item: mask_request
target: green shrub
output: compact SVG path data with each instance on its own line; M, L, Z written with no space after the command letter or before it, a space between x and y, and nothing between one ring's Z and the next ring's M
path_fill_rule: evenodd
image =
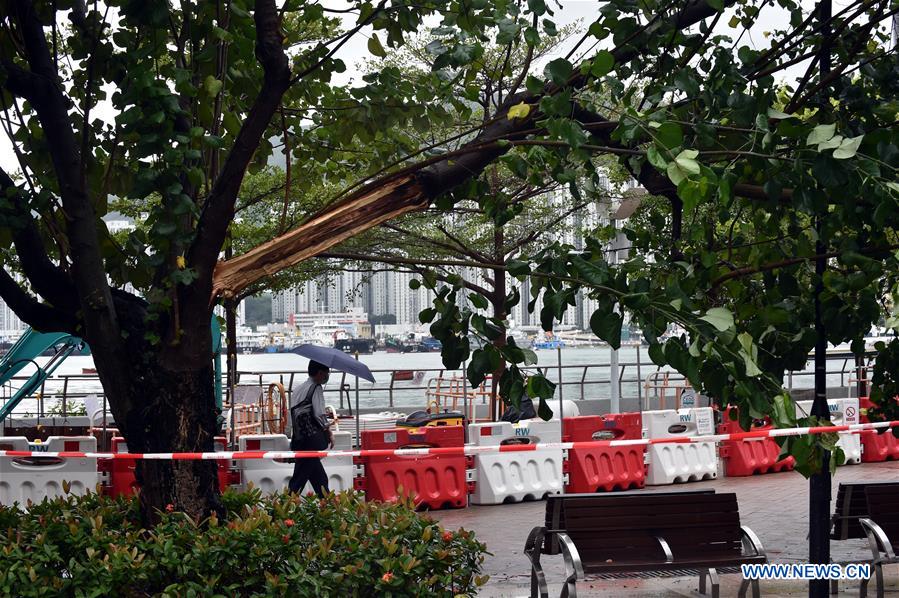
M469 531L446 532L432 520L413 511L411 504L368 503L354 493L330 495L324 499L286 495L263 498L258 491L226 494L227 522L213 518L198 524L179 512L164 513L159 524L150 531L140 527L136 500L89 495L34 504L27 512L0 505L0 582L0 595L33 596L214 596L439 596L472 595L487 578L479 576L486 548Z

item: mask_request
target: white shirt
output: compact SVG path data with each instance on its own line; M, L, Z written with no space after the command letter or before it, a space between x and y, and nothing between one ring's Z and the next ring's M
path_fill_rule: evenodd
M309 377L303 382L294 385L291 390L290 409L305 400L310 391L313 386L315 387L312 397L313 415L318 418L323 428L327 428L328 421L325 415L325 404L323 390L322 386ZM292 437L292 415L289 409L285 432L288 437Z

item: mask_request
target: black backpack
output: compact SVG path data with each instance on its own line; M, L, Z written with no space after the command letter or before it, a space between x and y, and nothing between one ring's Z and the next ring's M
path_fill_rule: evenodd
M291 439L291 450L324 450L328 448L328 441L326 433L319 420L314 414L312 398L316 389L320 385L314 385L303 400L290 409L293 429L293 435Z

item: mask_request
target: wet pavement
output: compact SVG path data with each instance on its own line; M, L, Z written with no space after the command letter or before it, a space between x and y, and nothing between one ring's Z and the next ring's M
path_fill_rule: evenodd
M807 563L808 481L795 471L742 478L735 477L678 485L675 489L694 489L713 488L718 492L733 492L737 494L742 523L757 533L772 563ZM544 524L545 502L535 502L490 506L473 506L461 510L432 512L444 527L473 529L492 555L487 557L484 568L490 579L479 595L492 597L526 596L530 593L529 564L522 550L531 527ZM578 584L578 596L617 597L698 597L698 577L599 579L588 576L586 581ZM833 478L834 498L840 482L899 480L899 461L842 466ZM863 562L871 556L864 539L830 543L834 562ZM762 596L807 596L807 583L796 581L761 581ZM542 558L550 588L550 596L558 596L565 575L561 555ZM721 579L721 597L736 596L741 579L740 574L722 574ZM887 596L899 596L899 566L885 567ZM858 584L853 581L840 585L840 596L858 596ZM646 492L672 490L672 486L647 487ZM874 595L873 581L869 588L869 595Z

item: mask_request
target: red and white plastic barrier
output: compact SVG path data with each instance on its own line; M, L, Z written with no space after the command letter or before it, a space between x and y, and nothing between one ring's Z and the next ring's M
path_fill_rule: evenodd
M469 440L473 446L537 445L537 450L526 452L498 452L484 453L474 456L474 490L471 494L471 503L476 504L498 504L528 500L538 500L550 494L561 493L563 488L563 450L559 448L546 448L547 444L561 442L561 423L559 419L547 421L533 419L520 421L516 424L501 422L474 424L469 425Z
M400 494L411 496L417 507L434 509L467 507L470 490L467 474L472 462L465 455L463 426L434 426L418 428L395 428L390 430L362 431L362 451L349 452L358 457L353 461L364 468L364 476L357 478L355 488L364 491L367 499L391 502L398 500Z
M792 456L780 457L781 447L770 437L762 438L746 439L739 441L729 440L721 443L719 453L723 461L725 476L730 477L737 477L794 470L795 460ZM737 413L736 407L728 407L721 415L723 421L718 427L718 433L726 433L743 431L738 420L731 419L731 413ZM759 421L753 421L750 429L755 431L773 429L769 418Z
M645 458L647 445L613 446L594 446L579 446L569 450L566 462L568 481L565 487L565 493L590 493L602 491L625 490L643 488L645 484ZM564 419L564 440L580 445L587 441L610 439L642 439L642 418L639 412L598 416L578 416Z
M860 435L862 446L862 462L881 462L891 460L899 460L899 439L890 430L880 433L875 430L864 430ZM869 397L859 397L859 403L860 423L869 423L868 410L875 406Z
M646 485L663 485L717 478L718 460L715 440L706 440L714 431L714 412L710 407L675 410L648 411L643 413L643 434L652 440L668 439L673 441L666 443L650 443L647 454L648 463L646 479Z
M45 442L30 443L25 437L0 437L0 447L10 447L2 452L10 458L0 460L0 504L10 505L14 503L25 505L29 501L36 503L48 498L62 497L66 494L83 495L90 491L95 491L99 482L96 452L96 438L88 436L66 437L52 436Z
M281 459L290 458L321 458L332 456L368 457L375 456L474 455L487 452L532 451L541 448L557 447L566 450L580 447L603 446L649 446L658 444L716 442L766 437L796 436L840 432L860 433L865 430L875 430L899 427L899 420L886 422L873 422L848 425L788 428L688 437L648 438L625 440L600 440L577 442L544 443L540 445L475 446L471 445L417 448L314 451L244 451L189 453L132 453L120 454L79 451L40 452L28 450L0 450L0 458L12 458L36 456L44 456L68 458L127 459L194 460L198 459L209 460ZM0 437L0 446L8 438Z
M250 486L258 488L265 494L270 494L280 492L287 487L294 470L294 464L280 460L270 459L254 460L238 460L238 471L240 475L240 490L247 490ZM337 492L353 489L354 481L354 468L352 455L329 454L321 460L328 477L329 490ZM289 448L289 440L284 434L268 434L264 435L244 435L239 438L239 447L242 451L259 450L282 452ZM335 452L343 451L351 448L351 436L349 432L334 432L334 446ZM302 492L311 491L311 487L308 483Z

